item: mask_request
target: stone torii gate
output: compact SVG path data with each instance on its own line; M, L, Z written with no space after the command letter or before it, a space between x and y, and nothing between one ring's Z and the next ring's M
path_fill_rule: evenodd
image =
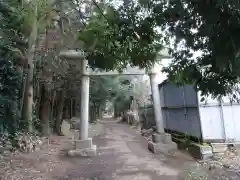
M138 72L132 73L128 72L120 73L115 71L105 72L89 72L88 67L87 69L88 62L85 58L84 54L80 51L71 50L65 51L60 52L60 56L69 60L81 61L81 68L82 72L81 83L81 87L80 120L80 131L78 139L75 142L76 147L67 153L72 156L76 155L85 156L96 156L97 146L92 144L92 139L88 137L89 119L89 92L90 76L114 75L145 75L147 72ZM162 143L167 144L172 143L170 135L164 133L163 121L160 102L160 94L158 88L158 84L156 78L157 72L151 71L149 74L150 78L151 88L153 100L154 112L155 122L156 120L157 133L153 135L153 140L148 146L149 150L155 153L159 151L159 147ZM168 55L167 56L163 56L160 58L170 58Z

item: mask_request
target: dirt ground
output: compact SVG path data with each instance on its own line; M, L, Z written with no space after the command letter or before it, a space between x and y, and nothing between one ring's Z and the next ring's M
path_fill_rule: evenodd
M16 154L1 156L0 163L0 180L166 180L177 180L224 179L240 179L240 177L234 172L225 170L221 167L210 165L207 163L200 165L188 155L183 152L177 151L167 154L154 155L147 150L147 140L143 137L137 131L124 124L120 124L112 121L110 122L105 121L101 130L101 133L93 138L93 142L98 146L98 152L96 157L89 158L79 157L67 157L65 154L72 144L70 140L64 137L60 137L54 136L50 137L49 144L41 150L30 154Z

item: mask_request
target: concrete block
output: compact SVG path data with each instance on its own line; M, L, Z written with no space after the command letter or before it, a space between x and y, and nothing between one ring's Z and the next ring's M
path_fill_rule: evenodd
M91 148L92 146L92 138L89 138L85 140L76 140L75 143L76 149L82 149Z
M97 152L97 148L96 145L92 145L92 146L91 148L77 149L73 149L68 151L68 155L73 157L74 156L87 157L91 157L96 156Z
M199 145L201 153L204 154L212 154L212 147L209 145L205 144L200 146Z
M202 160L205 160L213 157L212 147L210 145L204 144L205 145L195 143L191 143L187 148L187 150L194 158Z
M211 144L212 148L212 152L215 153L223 153L227 151L228 149L228 148L227 144Z
M201 145L200 148L200 152L203 154L212 154L212 147L209 145Z
M202 154L201 156L201 160L208 160L213 158L213 154Z
M171 136L171 134L164 133L160 134L156 133L152 135L152 141L156 143L160 143L158 142L165 143L165 144L172 143L173 142Z
M150 141L149 143L148 141L148 149L152 152L156 154L161 153L165 154L170 152L174 150L177 150L177 144L173 142L171 143L165 144L167 143L155 143Z
M213 154L211 146L207 145L204 145L200 147L201 158L202 160L206 160L212 158L213 156Z

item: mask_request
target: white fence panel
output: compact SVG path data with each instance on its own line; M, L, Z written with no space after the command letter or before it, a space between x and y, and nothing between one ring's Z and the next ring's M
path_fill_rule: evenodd
M207 107L200 106L199 109L202 131L202 136L203 140L211 141L212 140L217 140L224 141L224 133L222 125L222 123L219 106L205 106Z
M238 104L235 104L231 105L223 105L223 114L225 126L226 141L229 142L240 142L240 113L239 115L240 110L240 106Z
M225 139L228 143L229 142L235 141L235 130L234 125L235 127L234 116L234 109L236 109L232 106L222 106L223 110L223 116L224 124L224 128L223 126L225 133Z
M204 97L205 101L201 102L199 102L199 111L201 123L202 134L203 140L209 141L214 140L222 141L227 142L240 143L240 104L234 103L232 105L228 97L223 97L221 103L217 100L210 97ZM198 92L198 96L199 100L202 98Z

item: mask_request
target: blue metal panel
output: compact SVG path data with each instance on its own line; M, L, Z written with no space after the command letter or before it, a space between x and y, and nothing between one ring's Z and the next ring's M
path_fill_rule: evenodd
M178 86L169 82L165 81L163 83L159 85L160 96L162 112L163 119L165 128L169 130L175 131L183 133L200 138L202 137L201 132L200 115L199 117L198 103L197 94L193 86L188 85L184 86Z
M184 90L185 102L185 106L188 107L198 107L198 102L197 93L193 86L187 85L185 87L184 85Z
M182 106L184 105L183 92L183 88L181 87L179 87L170 83L167 83L162 86L164 91L164 102L163 107L167 107Z
M161 107L198 107L197 94L193 86L188 85L184 86L178 86L169 82L166 82L165 80L165 82L159 85L160 96L161 100Z
M185 108L167 109L163 109L163 116L165 127L166 129L174 131L183 133L189 135L199 138L201 138L201 130L199 118L198 113L198 108L194 107L192 108Z

